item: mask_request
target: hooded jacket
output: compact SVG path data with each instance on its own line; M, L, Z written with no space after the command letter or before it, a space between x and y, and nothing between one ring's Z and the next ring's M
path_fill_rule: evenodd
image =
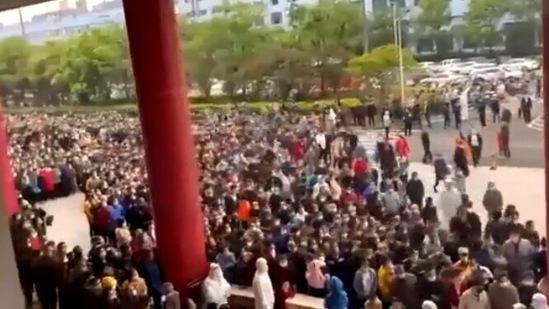
M342 281L336 277L331 277L329 281L329 285L330 291L326 297L324 303L324 308L329 309L344 309L348 308L348 299L347 294L344 290Z

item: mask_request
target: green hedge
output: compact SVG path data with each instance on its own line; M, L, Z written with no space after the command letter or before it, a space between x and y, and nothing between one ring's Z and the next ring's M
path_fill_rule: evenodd
M136 104L126 103L125 104L107 105L71 105L61 106L39 107L6 107L4 111L11 114L34 113L62 114L65 113L83 113L104 112L109 111L116 112L129 113L137 111ZM221 111L230 109L234 105L227 103L196 103L191 105L192 109L196 110L211 111ZM334 100L322 100L314 102L306 101L297 102L296 106L300 109L305 111L320 108L334 104ZM244 106L259 112L267 111L277 103L271 102L245 102ZM346 98L340 100L342 106L351 107L359 105L360 101L354 98Z

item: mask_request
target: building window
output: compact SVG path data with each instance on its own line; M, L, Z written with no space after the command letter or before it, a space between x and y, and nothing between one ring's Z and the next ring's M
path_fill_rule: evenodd
M271 14L271 24L281 24L282 22L282 13L280 12L274 12L272 13Z
M199 10L198 12L198 16L203 16L208 14L208 10L204 9L203 10Z
M279 3L279 1L277 0L271 0L271 4L274 6L278 5Z

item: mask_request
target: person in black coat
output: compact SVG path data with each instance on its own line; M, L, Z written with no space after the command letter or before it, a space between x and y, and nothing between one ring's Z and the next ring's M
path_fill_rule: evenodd
M356 134L350 134L347 136L348 140L350 149L351 154L357 146L358 144L358 138Z
M425 130L422 131L421 138L422 144L424 151L424 155L422 161L422 162L427 164L432 162L433 158L430 147L431 146L429 133Z
M408 182L406 186L406 192L412 204L416 204L421 208L423 205L423 200L425 193L424 186L422 182L419 178L417 172L413 172L411 176L412 176L410 180Z
M439 308L447 308L447 301L444 300L445 288L443 283L438 277L436 273L436 269L432 268L427 270L418 280L418 285L417 283L419 297L423 300L430 300L434 302Z
M34 281L36 293L43 309L53 309L57 308L58 299L57 294L58 278L57 273L56 262L53 256L53 248L46 248L44 253L35 260L32 265Z
M386 141L379 145L378 146L380 149L379 155L380 163L381 168L385 177L392 177L394 172L398 165L396 159L395 151L390 143Z
M437 188L440 182L440 181L444 181L444 180L450 173L450 169L449 171L448 165L442 155L437 155L437 159L436 157L433 163L435 171L435 179L436 177L435 183L433 187L435 193L437 192Z

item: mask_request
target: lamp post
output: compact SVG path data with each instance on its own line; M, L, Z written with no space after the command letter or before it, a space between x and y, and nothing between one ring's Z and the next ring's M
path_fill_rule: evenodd
M393 30L394 42L398 49L399 73L400 91L401 99L401 103L404 104L405 102L405 85L403 61L402 42L402 26L401 19L397 11L398 7L398 0L392 0L391 3L392 8Z
M402 20L400 17L398 20L398 32L397 30L398 38L398 43L399 69L400 83L401 101L404 105L406 100L405 95L405 82L404 71L403 54L402 47L403 49L402 36Z
M368 38L369 23L367 13L366 0L362 0L360 1L361 5L361 9L362 29L363 51L363 53L368 53L369 49L369 36Z

